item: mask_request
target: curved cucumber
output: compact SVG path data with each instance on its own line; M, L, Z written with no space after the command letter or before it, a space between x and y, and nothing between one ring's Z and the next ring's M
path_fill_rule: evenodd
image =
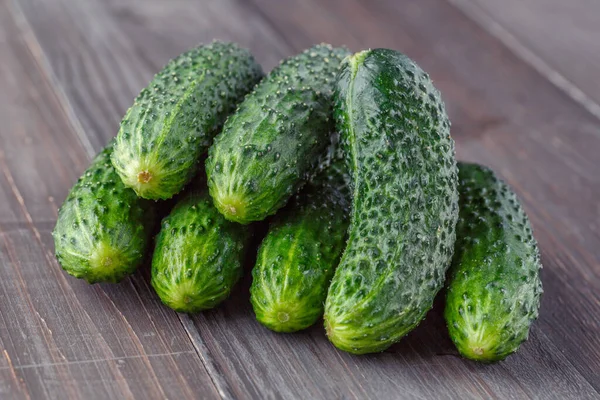
M541 266L539 254L529 221L516 196L506 184L500 180L488 168L473 164L459 163L460 218L457 227L457 240L446 300L445 316L450 335L460 353L467 358L480 361L489 362L501 360L518 349L521 343L527 339L531 323L537 318L542 288L539 272Z
M128 275L134 272L142 261L150 240L151 229L154 224L154 207L148 201L138 198L134 191L124 186L110 162L111 144L95 157L90 166L70 191L59 211L57 223L53 233L56 257L64 270L75 277L84 279L90 283L103 282L118 282Z
M111 160L125 184L134 189L139 196L150 199L167 199L178 193L197 171L199 158L207 149L227 116L258 81L262 75L261 69L248 51L230 43L215 42L191 50L170 61L139 94L134 103L123 118Z
M411 331L424 317L441 287L451 259L455 237L454 230L458 214L457 173L453 142L449 133L449 123L440 95L427 75L409 58L395 51L384 49L377 49L357 53L344 62L337 85L335 113L352 180L353 206L347 246L328 292L325 310L325 326L329 338L339 349L358 354L382 351Z
M257 320L270 329L279 332L294 332L311 326L323 313L324 303L329 284L344 248L349 218L349 195L345 170L342 160L324 171L281 212L275 216L268 233L262 243L258 252L257 262L252 272L251 300Z
M192 191L181 199L167 217L163 219L156 243L152 262L151 283L164 304L177 311L190 313L213 308L228 297L233 287L242 275L242 262L249 236L248 229L225 220L214 207L207 191Z
M282 207L314 171L319 161L319 157L329 142L332 125L332 93L336 74L341 61L348 51L342 49L334 49L327 45L317 45L296 56L286 59L256 86L254 90L241 104L236 112L228 118L221 134L216 137L214 145L210 148L206 166L210 193L217 208L227 219L244 224L262 220Z

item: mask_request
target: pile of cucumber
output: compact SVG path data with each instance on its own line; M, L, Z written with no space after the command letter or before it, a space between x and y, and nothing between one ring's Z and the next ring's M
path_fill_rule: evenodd
M415 328L431 308L435 297L446 284L445 316L449 333L461 356L485 362L497 361L514 352L527 337L531 323L537 318L542 287L539 275L540 257L529 222L514 193L486 167L457 162L445 107L429 76L409 57L389 49L366 50L352 55L346 49L320 44L285 60L266 76L249 52L232 43L215 42L186 52L167 64L141 92L123 119L117 136L95 159L70 192L60 210L54 234L56 256L65 272L89 282L119 282L152 255L151 283L164 304L177 311L191 313L215 307L229 296L243 273L245 260L256 257L249 297L258 321L273 331L292 332L307 328L323 317L327 337L337 348L357 354L383 351ZM268 231L258 249L252 247L255 222L268 220Z

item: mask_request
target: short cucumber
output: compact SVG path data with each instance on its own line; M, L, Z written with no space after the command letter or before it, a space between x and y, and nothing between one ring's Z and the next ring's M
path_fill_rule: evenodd
M155 219L154 205L136 196L135 192L124 185L110 162L112 143L98 154L89 167L71 190L59 211L56 226L53 232L56 256L63 269L75 277L84 279L90 283L103 282L118 282L135 271L142 261L150 241L151 230Z
M335 114L352 179L353 201L348 243L328 292L325 310L325 326L329 338L339 349L358 354L381 351L398 341L420 322L431 307L435 296L441 288L451 259L455 238L455 226L458 214L457 172L453 141L449 133L449 122L440 95L425 72L406 56L393 50L376 49L358 53L344 61L337 85Z
M539 272L542 267L538 250L529 221L516 196L506 184L497 178L491 169L474 164L459 163L460 218L457 227L457 240L446 300L445 315L450 335L460 353L466 358L486 362L500 361L517 350L522 342L527 339L530 326L537 317L542 289Z
M349 218L349 194L344 163L342 159L325 170L279 213L275 216L268 233L260 246L256 264L252 272L251 301L258 321L270 329L279 332L293 332L309 327L323 314L324 303L329 284L344 248Z
M193 49L170 61L141 92L122 120L111 161L125 184L134 189L139 196L150 199L167 199L178 193L197 171L200 156L205 152L227 116L258 81L262 76L262 70L249 52L232 43L213 42Z
M332 93L336 74L342 58L348 53L345 49L335 49L328 45L317 45L296 56L286 59L255 87L252 93L243 101L236 112L227 119L222 133L218 135L209 151L209 157L206 163L209 189L216 206L227 219L244 224L254 221L259 221L274 213L286 203L314 171L319 162L319 157L329 142L332 125Z
M228 297L233 287L242 275L242 263L249 237L249 229L227 221L214 207L207 191L193 188L191 192L184 195L171 212L161 223L161 229L157 237L152 262L151 283L164 304L179 312L191 313L215 307Z

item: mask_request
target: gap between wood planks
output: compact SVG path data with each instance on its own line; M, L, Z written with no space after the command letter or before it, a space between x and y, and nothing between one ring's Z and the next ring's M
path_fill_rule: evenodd
M71 102L66 95L29 22L17 2L9 2L8 7L15 22L22 34L25 42L38 66L38 69L56 95L60 106L65 114L70 125L86 152L90 160L95 156L97 152L85 131L79 119L76 115ZM123 360L130 358L167 356L182 354L195 354L199 357L219 396L224 399L230 399L235 398L225 377L218 369L198 330L191 318L184 314L178 314L178 318L187 335L195 351L144 355L58 363L34 364L13 367L17 369L34 368L40 367L88 363L103 361ZM259 16L282 41L286 47L291 48L291 46L275 28L269 19L255 7L252 7ZM39 240L39 235L30 216L26 225L32 228ZM137 296L140 296L139 290L132 280L128 278Z
M486 31L501 42L521 59L575 101L600 120L600 106L588 97L585 93L524 46L515 37L477 6L467 4L465 0L447 0L453 7L459 10L468 18L476 22L480 28ZM9 2L9 8L16 22L24 36L25 41L31 53L38 64L38 68L53 89L68 120L90 159L96 154L95 150L72 106L43 51L28 21L17 4ZM189 316L179 313L178 318L219 395L223 398L234 398L233 394L224 374L219 370L210 353L197 327ZM259 7L251 3L251 8L279 38L286 47L294 48ZM185 352L148 355L148 357L164 356L195 352ZM115 360L143 357L137 356L100 360L90 360L89 362ZM18 366L14 368L32 368L46 366L46 364ZM67 364L88 362L87 360L76 362L66 362ZM58 365L64 363L51 363L47 365ZM132 284L138 296L138 289Z
M62 109L65 114L70 125L86 152L90 161L97 153L85 132L80 121L77 117L72 106L56 76L39 43L30 24L17 4L9 2L8 7L15 22L23 36L24 40L36 63L40 72L54 92ZM193 323L187 315L177 315L195 351L152 354L80 361L24 365L20 366L13 366L14 369L21 369L91 363L102 361L111 361L149 357L168 356L183 354L195 354L199 357L219 396L224 399L233 398L224 377L216 371L214 364L199 334L193 335L189 328ZM44 245L29 213L25 211L26 221L26 226L32 229L45 253L49 253ZM22 197L16 196L20 205L24 208L24 203ZM141 296L134 284L130 282L137 296ZM11 367L5 367L0 370L6 369Z
M530 66L555 86L568 95L571 99L584 108L600 121L600 106L580 88L551 66L540 57L521 43L518 38L513 35L480 6L467 0L445 0L455 8L462 12L465 16L473 21L483 30L498 40L526 64Z

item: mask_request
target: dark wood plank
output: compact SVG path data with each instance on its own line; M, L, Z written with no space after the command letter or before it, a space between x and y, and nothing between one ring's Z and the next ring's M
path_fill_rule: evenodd
M36 34L34 47L41 43L40 59L50 66L51 76L61 89L63 103L76 127L82 127L79 133L97 149L117 132L120 119L136 94L163 64L187 48L213 39L234 40L252 49L265 68L270 68L280 60L282 54L276 49L284 44L273 39L274 33L255 15L246 13L244 8L228 2L209 2L199 9L190 2L181 2L165 13L163 2L119 2L89 1L85 2L59 1L33 2L21 1L14 12L25 13ZM196 330L188 334L222 397L230 397L227 383L207 353L203 353L204 345ZM194 329L187 316L179 316L186 327ZM170 19L183 19L190 23L165 24ZM69 37L68 41L57 42L54 37ZM139 285L145 287L144 296L148 290L147 281L141 281ZM197 21L203 21L205 28L200 30ZM110 116L101 110L104 106L109 109ZM249 26L252 34L245 34Z
M219 309L182 320L212 375L234 397L288 397L381 398L408 397L595 398L598 390L598 283L597 214L593 200L598 197L598 178L592 173L599 160L597 121L444 0L407 1L398 3L379 1L278 1L272 0L204 2L201 7L190 1L181 1L167 7L157 1L52 1L19 1L68 103L94 147L111 136L131 99L165 60L198 41L216 37L235 40L250 47L268 69L279 59L320 41L349 45L355 50L368 47L392 47L405 51L430 72L442 90L452 117L459 156L493 165L521 194L533 219L546 267L544 278L546 289L541 318L532 331L532 338L517 355L495 366L480 366L457 358L445 332L439 303L423 325L402 342L383 354L357 358L334 350L326 340L320 326L296 335L276 335L256 324L248 304L248 276L232 299ZM56 36L71 38L57 43Z
M2 305L0 309L0 371L5 379L0 386L2 398L181 398L195 398L200 391L206 398L219 398L218 393L175 313L165 310L151 293L141 275L118 285L88 285L63 273L54 258L50 230L56 217L56 209L77 177L89 162L89 157L77 136L31 44L32 34L16 23L6 1L0 1L0 119L4 122L0 127L0 175L2 204L0 218L0 298Z
M489 0L450 0L492 34L507 45L513 51L591 112L600 118L600 83L597 78L598 71L600 67L600 25L598 21L600 14L600 3L593 0L572 0L568 1L554 0L511 0L500 2Z
M256 15L247 12L230 0L197 2L191 1L170 2L168 7L161 0L90 0L84 1L62 0L18 0L18 5L30 23L43 50L42 58L46 56L54 77L64 92L64 101L72 111L72 120L82 127L94 149L98 149L116 134L120 120L138 93L167 61L185 50L202 42L208 42L215 38L223 40L234 40L251 49L267 69L276 64L280 58L282 45Z
M373 2L367 4L340 2L329 7L319 6L333 3L297 2L292 8L289 3L256 0L262 11L296 51L318 40L348 44L355 49L379 46L400 48L416 58L433 73L444 93L450 92L449 108L454 120L460 155L467 158L470 154L461 148L461 143L483 142L482 131L506 126L517 132L525 128L532 132L554 121L546 118L569 102L568 111L559 116L585 130L578 135L581 141L587 138L586 130L594 121L525 65L486 35L481 41L481 31L444 2L413 3L404 11L379 5L376 11L372 10ZM571 312L562 306L561 315L549 317L544 313L541 320L550 319L548 326L557 326L550 338L538 325L534 328L531 341L515 356L499 366L483 367L457 360L442 360L436 354L452 351L447 342L435 352L423 352L422 347L443 342L444 335L431 335L431 330L419 330L398 346L403 357L431 360L426 368L429 380L451 376L450 381L470 388L472 395L508 397L579 398L597 396L586 377L596 384L593 366L583 377L573 363L585 370L586 366L579 361L580 351L567 357L561 354L562 344L561 320ZM231 332L227 341L210 341L215 344L228 344L214 349L231 368L242 365L239 381L256 370L270 369L267 375L273 381L261 383L263 387L290 380L285 366L269 369L273 356L260 361L262 353L281 353L293 363L299 362L284 351L287 345L305 346L301 339L294 340L256 330L253 342L248 327L252 322L251 316L232 329L232 315L223 317L221 336ZM368 393L391 394L410 387L403 373L411 365L394 358L385 362L386 356L369 357L370 362L345 355L339 355L352 376L362 376L361 385L366 385ZM550 99L534 109L538 113L532 124L520 113L517 122L509 121L494 108L516 105L507 114L516 111L524 89L541 86L550 94ZM584 278L595 272L585 258L580 263L578 273L584 276L545 278L553 284L547 291L551 297L560 296L564 290L558 286L562 279ZM457 397L465 394L439 385L440 392L431 389L431 383L424 379L411 394L436 395L454 393ZM589 331L587 346L595 347L594 333L597 316L592 307L596 301L583 301L579 308L582 313L596 318ZM264 335L269 335L269 351L239 353L228 347L242 333L244 342L234 348L256 349L264 340ZM505 90L505 80L489 86L484 80L499 70L505 78L514 73L519 80ZM468 81L475 68L486 70L491 65L498 65L471 85ZM470 66L465 54L487 49L476 66ZM586 151L582 164L591 167L597 160L595 151ZM450 16L450 20L423 39L422 27L439 25ZM244 303L226 307L237 316L245 317ZM203 334L209 334L211 326L198 317L197 322ZM569 166L568 159L555 155L547 161ZM568 321L577 324L568 331L579 335L581 319ZM526 150L535 149L544 138L527 142ZM331 357L326 344L317 351L327 360ZM540 197L551 195L555 188L546 184ZM568 294L575 303L584 297L572 290ZM460 53L453 55L444 46L462 47ZM478 105L483 98L488 102L495 100L494 106ZM320 327L312 331L318 335L315 341L323 340ZM389 376L405 378L383 382L379 379ZM540 180L540 169L528 178ZM598 145L593 136L584 142L591 142L597 149ZM477 161L490 163L490 158L480 156ZM537 155L540 160L546 159L546 154L538 151ZM528 100L534 102L542 100L542 95ZM588 278L587 285L595 287L594 280ZM499 155L494 166L499 167L502 159ZM489 97L503 95L489 101L486 95L490 89ZM444 326L439 323L437 332L443 332ZM436 47L441 37L449 38ZM581 203L589 204L593 197L589 197ZM597 363L597 357L593 354L589 360ZM523 169L530 170L532 165L521 165ZM562 132L555 128L552 132L557 136ZM479 153L473 150L469 158L473 158ZM336 381L332 376L322 382ZM432 48L437 50L434 55L428 55ZM587 248L593 256L594 247ZM515 141L516 149L523 144ZM235 353L239 360L231 360ZM246 366L258 362L260 366ZM464 68L461 74L454 70ZM524 121L526 128L519 127ZM449 63L453 70L447 71Z
M432 338L431 320L419 332L403 343L402 349L395 348L382 354L358 357L339 352L330 345L325 337L321 322L306 332L289 335L276 334L259 325L255 320L248 304L248 287L250 282L247 278L236 296L220 309L192 318L202 336L206 338L208 348L231 380L233 392L237 397L259 398L263 396L271 398L395 398L400 392L407 398L434 398L446 396L458 398L475 398L488 396L488 390L475 380L463 378L472 374L458 358L449 357L438 360L432 343L441 338L444 344L448 344L442 330ZM510 385L498 390L496 396L511 392L524 395L517 387ZM510 377L504 383L513 383ZM462 375L456 373L453 369L460 371Z
M297 2L292 9L270 0L256 0L276 24L286 28L287 38L301 48L310 42L310 34L334 43L348 43L354 48L386 46L400 49L414 58L431 74L444 95L454 124L453 131L456 140L459 157L485 163L497 169L519 192L533 221L547 267L543 275L547 291L538 328L568 357L568 361L597 389L600 384L596 371L600 368L598 345L599 305L598 292L600 274L596 199L600 196L599 180L595 171L600 163L600 132L597 120L480 28L446 2L439 0L400 3L381 1L369 2L328 1L318 13L323 19L314 23L305 23L314 12L317 2Z

